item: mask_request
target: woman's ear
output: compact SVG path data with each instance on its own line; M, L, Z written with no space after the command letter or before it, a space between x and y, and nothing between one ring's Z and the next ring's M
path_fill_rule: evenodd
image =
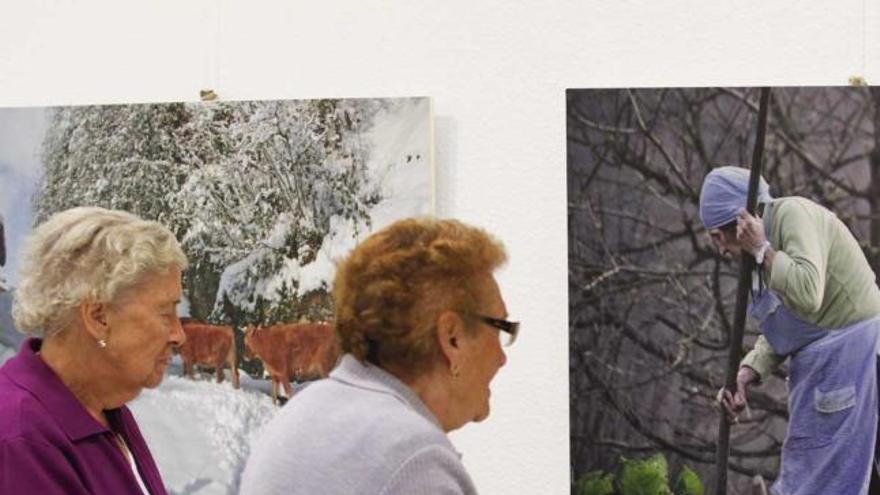
M464 334L464 322L459 314L453 311L445 311L437 318L437 336L439 347L442 353L451 366L458 365L462 351L463 338Z
M109 332L109 326L107 323L107 305L103 303L91 302L82 302L79 307L79 315L87 332L94 338L98 340L106 339Z

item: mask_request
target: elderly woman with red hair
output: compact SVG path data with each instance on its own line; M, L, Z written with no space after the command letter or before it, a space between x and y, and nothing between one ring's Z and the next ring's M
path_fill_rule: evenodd
M256 494L473 494L477 491L445 433L489 416L490 382L506 360L501 341L512 342L519 324L507 321L507 311L493 273L507 259L502 245L482 230L452 220L410 219L398 222L366 239L339 265L334 287L336 331L345 355L327 380L320 380L295 396L264 431L244 471L241 494Z

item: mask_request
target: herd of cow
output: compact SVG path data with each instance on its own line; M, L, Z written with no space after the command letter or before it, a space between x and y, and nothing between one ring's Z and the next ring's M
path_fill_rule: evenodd
M331 325L326 323L296 323L292 324L278 324L266 327L252 326L244 328L245 359L260 359L272 380L272 397L274 402L278 404L278 389L280 384L288 398L292 396L291 379L299 382L326 377L340 356L340 350ZM181 323L187 339L177 350L183 361L185 375L192 378L195 365L215 367L218 384L223 380L225 367L230 368L234 388L239 388L238 355L235 343L235 331L232 326L211 325L189 318L181 318Z

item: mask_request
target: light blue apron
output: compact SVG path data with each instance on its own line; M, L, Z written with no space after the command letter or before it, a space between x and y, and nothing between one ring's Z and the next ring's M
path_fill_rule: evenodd
M878 420L877 354L880 343L880 317L857 323L841 329L830 331L802 321L785 307L778 296L768 289L755 296L749 310L750 317L757 321L761 331L777 354L790 357L789 398L789 422L787 434L783 444L780 475L770 490L773 495L859 495L868 493Z

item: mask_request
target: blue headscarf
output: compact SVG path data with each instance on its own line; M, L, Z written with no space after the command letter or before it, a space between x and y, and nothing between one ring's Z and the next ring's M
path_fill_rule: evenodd
M707 230L715 229L732 222L736 219L736 213L738 209L746 207L750 170L745 168L733 166L724 166L712 170L705 178L701 190L699 204L701 221ZM772 200L767 182L761 176L759 183L757 199L759 203L765 203Z

